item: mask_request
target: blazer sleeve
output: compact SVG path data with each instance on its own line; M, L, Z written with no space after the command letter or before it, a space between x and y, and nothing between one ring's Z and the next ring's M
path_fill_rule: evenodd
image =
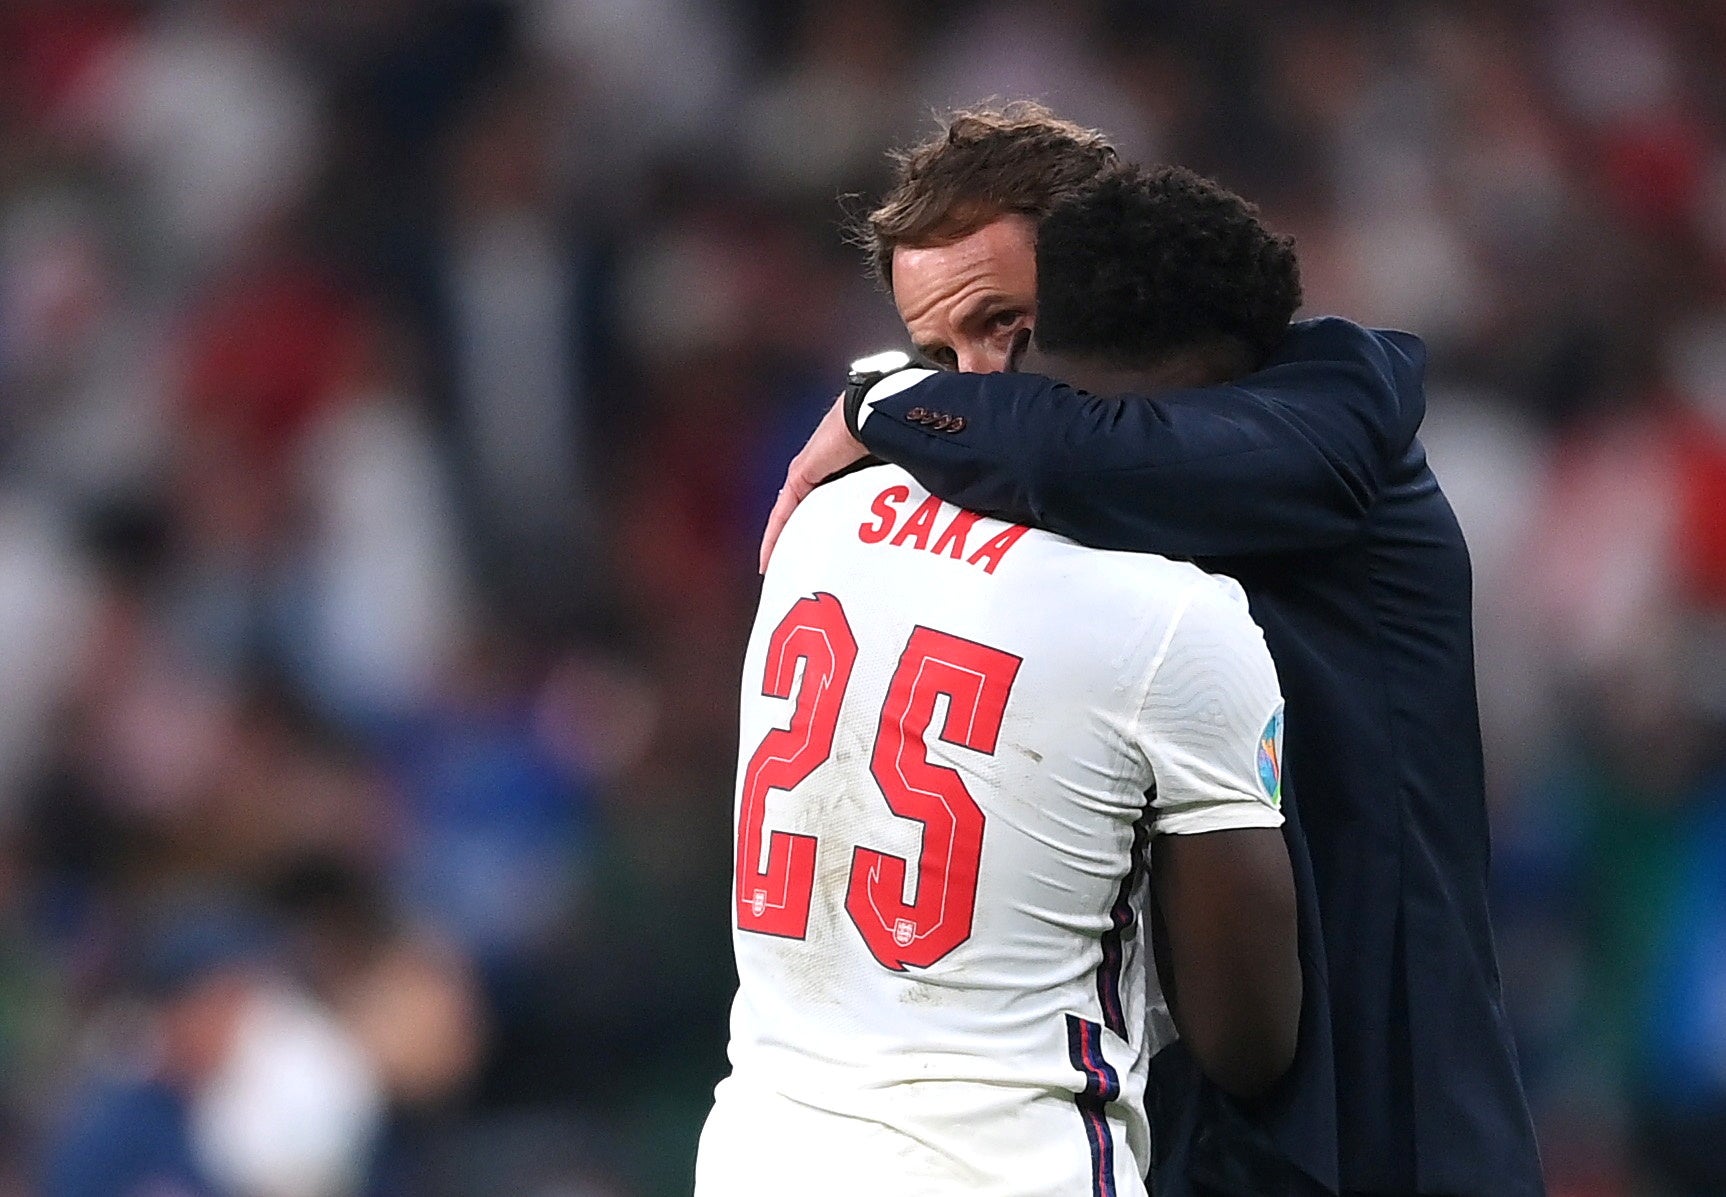
M1335 546L1354 537L1394 463L1406 452L1422 415L1420 342L1407 334L1374 332L1340 319L1296 324L1278 354L1264 369L1233 384L1139 396L1099 396L1035 375L942 373L872 405L860 433L871 453L901 466L939 497L972 509L1046 528L1088 545L1185 557L1256 555ZM928 412L964 419L930 421Z

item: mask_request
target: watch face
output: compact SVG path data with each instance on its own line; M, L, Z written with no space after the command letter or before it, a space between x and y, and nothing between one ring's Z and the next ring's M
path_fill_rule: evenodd
M850 374L856 377L887 374L905 368L911 364L912 359L909 354L901 350L889 350L858 359L850 365Z

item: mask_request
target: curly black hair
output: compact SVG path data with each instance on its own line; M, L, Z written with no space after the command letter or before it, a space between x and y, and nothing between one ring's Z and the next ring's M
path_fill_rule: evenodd
M1246 345L1256 368L1277 347L1302 299L1298 263L1291 238L1270 233L1260 222L1255 206L1211 180L1184 168L1123 166L1108 171L1058 202L1038 226L1037 250L1038 303L1034 341L1044 351L1134 368L1153 365L1175 353L1232 338Z

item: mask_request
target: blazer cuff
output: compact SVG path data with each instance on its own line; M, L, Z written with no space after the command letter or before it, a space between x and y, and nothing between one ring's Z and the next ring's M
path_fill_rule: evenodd
M922 381L937 374L936 370L924 368L909 368L893 372L871 386L863 394L855 412L846 411L851 434L861 440L861 430L872 413L875 404L900 393Z

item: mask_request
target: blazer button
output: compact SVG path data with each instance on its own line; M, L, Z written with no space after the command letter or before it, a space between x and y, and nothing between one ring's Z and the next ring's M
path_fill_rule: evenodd
M910 421L920 423L925 419L927 413L924 408L919 406L909 409L906 414L906 418Z
M952 416L945 414L941 414L931 421L930 426L933 430L943 432L947 431L950 426L952 421Z
M949 433L957 433L963 431L966 425L966 421L964 417L960 416L954 418L945 431Z

